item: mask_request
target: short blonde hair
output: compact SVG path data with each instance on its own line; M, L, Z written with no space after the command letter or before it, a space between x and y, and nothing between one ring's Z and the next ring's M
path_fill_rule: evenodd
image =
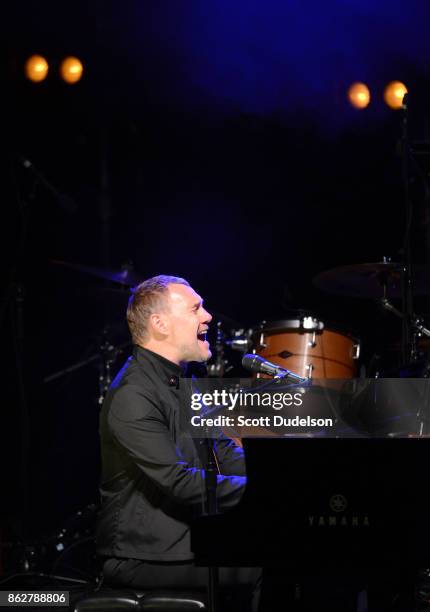
M188 282L184 279L179 277L164 275L158 275L147 280L132 288L127 309L127 320L132 339L135 344L146 340L147 334L147 326L150 315L159 311L165 311L167 307L166 297L167 289L170 284L180 284L190 286Z

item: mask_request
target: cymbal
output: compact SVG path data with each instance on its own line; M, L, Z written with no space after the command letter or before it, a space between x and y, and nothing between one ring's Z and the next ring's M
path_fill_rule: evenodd
M213 318L211 325L212 327L214 324L214 322L220 322L225 325L230 327L230 329L237 329L242 328L245 326L227 315L222 313L218 311L213 310L210 306L205 306L209 311Z
M322 272L313 278L313 284L318 288L332 294L363 298L372 298L376 299L384 297L384 286L386 297L402 297L402 276L405 270L404 264L391 262L376 262L359 264L340 267ZM430 271L427 267L421 266L413 268L412 275L412 286L414 295L430 295Z
M102 279L107 280L127 286L134 286L143 281L142 276L136 272L129 266L125 266L120 270L101 268L57 260L50 260L52 264L64 266Z

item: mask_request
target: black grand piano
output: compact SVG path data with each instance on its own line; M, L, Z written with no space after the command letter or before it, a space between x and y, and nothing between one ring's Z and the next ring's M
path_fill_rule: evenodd
M430 457L430 439L422 437L384 439L311 439L307 438L271 439L250 438L243 441L248 473L247 487L239 504L228 513L199 518L192 526L192 548L199 564L209 565L276 566L298 575L320 574L326 572L364 572L418 568L428 566L430 557L430 507L427 494Z
M354 609L354 596L365 588L370 594L371 612L392 609L379 605L388 591L378 583L402 584L400 599L405 596L405 607L398 610L413 611L413 585L419 568L430 567L430 517L427 490L430 449L430 385L428 379L365 379L350 381L321 381L304 390L303 405L288 414L334 417L334 428L318 432L296 430L294 434L282 432L278 437L243 437L248 481L244 494L237 506L227 513L201 517L191 526L191 545L198 565L216 566L263 567L263 594L268 579L271 592L277 593L268 610L287 600L295 611L295 595L291 599L291 587L295 582L300 591L309 593L309 584L319 583L322 590L348 584L349 606L333 608L337 610ZM315 610L315 599L307 609Z

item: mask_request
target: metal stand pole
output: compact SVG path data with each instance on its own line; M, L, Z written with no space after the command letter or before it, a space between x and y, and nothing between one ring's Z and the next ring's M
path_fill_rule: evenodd
M217 513L217 500L216 496L217 484L217 476L219 472L218 466L216 460L214 440L207 430L205 439L207 451L207 460L205 468L206 507L206 511L208 515L213 515ZM208 571L208 608L209 612L216 612L217 602L217 596L219 581L219 574L217 566L209 566Z
M413 331L411 325L413 314L413 296L411 276L411 247L410 238L413 212L413 208L409 193L409 189L410 173L409 169L410 153L410 147L408 129L408 116L407 93L404 98L403 105L402 136L402 164L403 192L405 211L405 232L403 250L405 269L402 279L402 310L404 314L402 326L402 359L404 364L416 360L416 335Z

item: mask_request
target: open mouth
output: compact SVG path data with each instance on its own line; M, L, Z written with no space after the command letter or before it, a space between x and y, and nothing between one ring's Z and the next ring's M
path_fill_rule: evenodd
M198 340L202 342L207 342L207 330L200 332L197 335Z

